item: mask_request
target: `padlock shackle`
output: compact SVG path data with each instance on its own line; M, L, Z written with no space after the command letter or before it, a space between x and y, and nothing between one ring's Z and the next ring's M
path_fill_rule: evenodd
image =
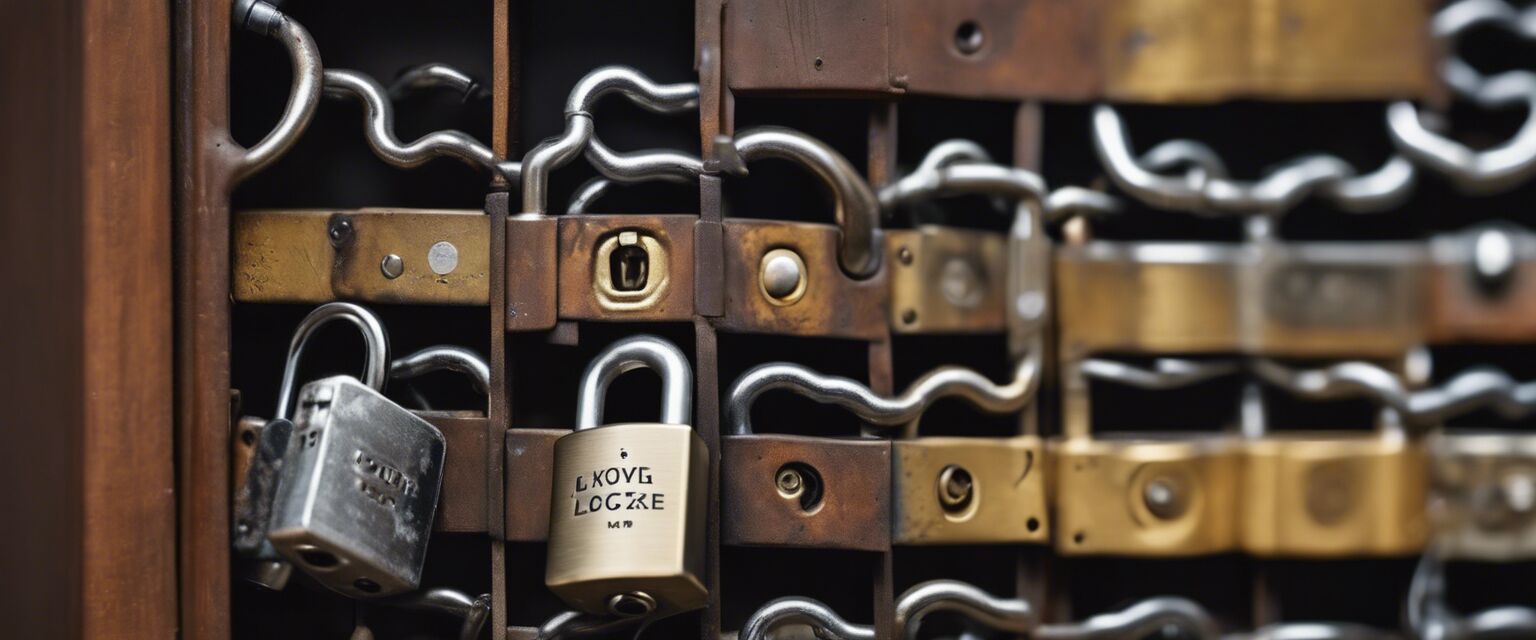
M1174 627L1188 634L1178 637L1190 637L1205 640L1218 640L1222 637L1214 620L1206 610L1194 601L1181 597L1159 596L1144 599L1118 611L1096 615L1080 622L1040 625L1029 637L1034 640L1088 640L1104 638L1136 638L1147 637L1169 627Z
M595 138L595 124L590 110L602 96L617 92L648 111L661 114L670 114L698 107L700 89L697 83L658 84L632 68L620 66L604 66L589 72L570 91L565 110L566 129L558 136L546 139L527 152L522 160L522 212L543 214L547 212L549 175L554 170L567 164L587 150L589 159L594 157L590 150L594 142L599 150L594 163L609 179L624 181L624 176L648 179L659 174L677 177L691 172L696 160L679 153L664 153L631 157L615 154ZM639 166L627 166L631 159Z
M878 199L885 219L891 219L898 208L913 202L945 197L976 194L1020 202L1029 208L1017 210L1020 215L1029 210L1043 210L1044 222L1057 223L1074 216L1100 217L1119 212L1122 207L1118 199L1106 193L1069 185L1050 192L1044 179L1037 173L1021 168L996 164L979 144L966 139L950 139L935 145L912 172L880 189ZM1002 201L994 201L995 207L1003 208ZM1168 144L1153 150L1158 153Z
M232 6L232 21L235 27L273 38L283 44L289 55L292 73L288 99L278 123L257 144L242 150L232 169L231 182L238 183L272 164L290 149L310 124L320 102L322 83L322 66L318 46L305 28L269 3L243 1Z
M741 165L764 158L787 160L808 168L828 187L834 197L834 218L841 231L838 259L843 271L851 277L861 279L872 276L879 271L883 253L879 236L880 208L878 199L864 178L841 154L825 143L804 133L784 127L764 126L743 130L735 136L732 145Z
M275 414L275 419L288 419L294 394L299 362L308 341L317 329L334 320L346 320L361 331L365 342L366 355L362 383L382 393L386 382L389 363L389 347L387 334L382 323L374 313L364 307L348 302L332 302L317 307L300 322L291 341L286 361Z
M748 617L737 636L737 640L769 640L773 631L786 624L806 624L820 631L826 631L832 637L844 640L874 640L876 636L873 626L850 623L825 604L812 598L793 596L776 598L765 604Z
M964 582L940 579L924 582L914 586L898 597L895 606L895 629L904 638L916 638L924 617L935 612L954 612L991 630L1007 632L1029 636L1039 625L1039 619L1029 602L1021 598L998 598L975 586Z
M455 371L468 376L476 390L483 394L487 394L490 386L490 371L488 363L478 353L463 347L448 345L440 345L426 348L391 362L389 376L393 380L406 380L437 371Z
M1038 351L1030 351L1015 367L1013 379L1004 385L997 384L973 370L956 366L938 367L916 380L902 394L892 397L879 395L863 384L848 378L824 375L801 365L780 362L760 365L744 373L730 388L726 409L726 421L731 435L752 434L751 409L758 397L771 390L786 390L820 403L836 405L850 411L866 422L879 426L897 426L914 422L933 402L946 397L960 398L988 413L1007 413L1020 410L1033 398L1038 387L1041 362Z
M614 342L589 363L583 374L579 389L575 430L579 431L598 427L603 424L604 406L607 391L612 381L627 372L643 368L654 370L662 378L662 403L660 424L691 425L693 384L691 365L683 352L670 342L654 335L637 335Z

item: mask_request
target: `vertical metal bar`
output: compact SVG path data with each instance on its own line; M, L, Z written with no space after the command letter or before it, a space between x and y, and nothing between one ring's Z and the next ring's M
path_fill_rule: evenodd
M871 109L868 139L868 175L870 183L876 189L894 179L896 170L897 136L897 105L893 102L876 103ZM898 638L898 631L894 628L895 604L892 550L888 547L879 554L873 587L874 607L874 625L877 638ZM893 366L891 336L887 331L880 339L870 343L868 353L868 372L870 388L877 393L889 395L893 392ZM883 251L885 247L876 247L875 251Z

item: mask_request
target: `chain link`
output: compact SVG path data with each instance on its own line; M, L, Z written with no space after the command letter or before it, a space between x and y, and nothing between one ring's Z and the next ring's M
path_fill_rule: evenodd
M1404 157L1395 155L1373 172L1361 175L1353 165L1333 155L1313 154L1297 157L1277 167L1254 183L1229 178L1220 156L1204 144L1189 139L1164 142L1140 159L1136 158L1123 120L1112 106L1101 104L1093 110L1092 131L1095 149L1111 181L1128 194L1152 207L1205 215L1276 215L1286 212L1308 197L1324 198L1343 211L1355 213L1380 212L1397 206L1411 194L1416 181L1416 170ZM1184 167L1184 173L1171 175L1165 172Z
M1500 28L1526 40L1536 40L1536 6L1520 10L1500 0L1460 0L1438 11L1431 24L1432 32L1448 53L1439 69L1442 80L1460 97L1484 109L1494 110L1522 106L1527 109L1527 117L1518 131L1506 141L1479 151L1437 133L1425 126L1425 119L1411 102L1401 100L1388 106L1387 117L1389 134L1400 151L1416 163L1448 177L1464 192L1483 194L1507 191L1536 174L1536 74L1526 70L1512 70L1485 77L1456 53L1457 43L1471 30L1486 27Z
M1490 367L1475 368L1457 375L1438 386L1411 391L1401 376L1375 364L1362 361L1348 361L1317 369L1294 369L1268 359L1256 358L1248 361L1248 369L1260 380L1301 397L1317 400L1365 398L1397 413L1406 424L1422 430L1434 427L1450 419L1488 408L1508 419L1519 419L1536 411L1536 381L1519 383L1503 372ZM1088 377L1146 389L1162 390L1181 387L1239 372L1243 368L1230 361L1201 362L1175 359L1156 359L1152 368L1143 368L1107 359L1087 359L1080 363L1080 371Z

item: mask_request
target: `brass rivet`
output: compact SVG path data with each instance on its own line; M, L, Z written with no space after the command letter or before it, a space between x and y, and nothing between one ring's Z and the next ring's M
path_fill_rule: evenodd
M393 254L388 254L381 260L381 273L388 279L394 279L403 274L403 260L399 255Z

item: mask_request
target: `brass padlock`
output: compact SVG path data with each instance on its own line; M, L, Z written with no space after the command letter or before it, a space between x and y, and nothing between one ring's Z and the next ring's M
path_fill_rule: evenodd
M1237 546L1236 481L1238 474L1238 444L1227 434L1113 434L1108 438L1091 432L1087 380L1090 376L1134 385L1164 388L1189 384L1231 371L1217 363L1161 372L1158 381L1143 380L1148 374L1109 361L1091 360L1068 364L1063 377L1065 436L1051 441L1056 513L1056 549L1065 555L1100 554L1139 556L1182 556L1228 552Z
M377 388L382 387L389 361L386 336L382 325L374 314L352 303L332 302L314 309L301 323L291 343L275 421L287 420L293 399L299 358L314 330L328 322L343 318L362 329L368 346L367 385L352 376L339 375L306 383L298 392L291 439L282 458L264 535L278 554L333 590L355 597L379 597L411 591L418 587L435 515L444 466L446 444L444 436L429 423L386 398ZM261 525L245 521L236 528Z
M1392 412L1383 412L1376 434L1354 435L1344 432L1265 432L1261 420L1245 428L1241 469L1241 547L1253 555L1316 557L1405 555L1422 551L1426 539L1427 457L1422 443L1409 437ZM1316 395L1300 377L1322 372L1293 371L1272 362L1258 360L1253 367L1260 378L1298 392ZM1262 406L1252 406L1244 414L1262 416ZM1251 404L1257 403L1257 388L1248 397ZM1374 367L1359 361L1343 366ZM1393 375L1384 369L1375 369L1381 377Z
M692 410L692 372L685 355L667 340L642 334L613 343L588 365L581 382L575 431L555 442L546 584L557 596L581 611L630 617L691 610L704 606L708 594L703 582L705 502L707 498L708 449L689 423ZM649 368L661 374L663 385L662 419L659 423L602 424L603 404L609 383L619 375L638 368Z
M1044 542L1049 538L1049 518L1046 502L1046 463L1042 441L1036 434L999 438L961 437L922 437L895 439L892 443L892 543L914 545ZM996 386L972 370L949 366L931 372L914 382L911 388L915 390L964 387L968 392L958 395L974 400L988 412L1013 412L1029 405L1038 387L1039 357L1033 352L1017 366L1012 382Z

